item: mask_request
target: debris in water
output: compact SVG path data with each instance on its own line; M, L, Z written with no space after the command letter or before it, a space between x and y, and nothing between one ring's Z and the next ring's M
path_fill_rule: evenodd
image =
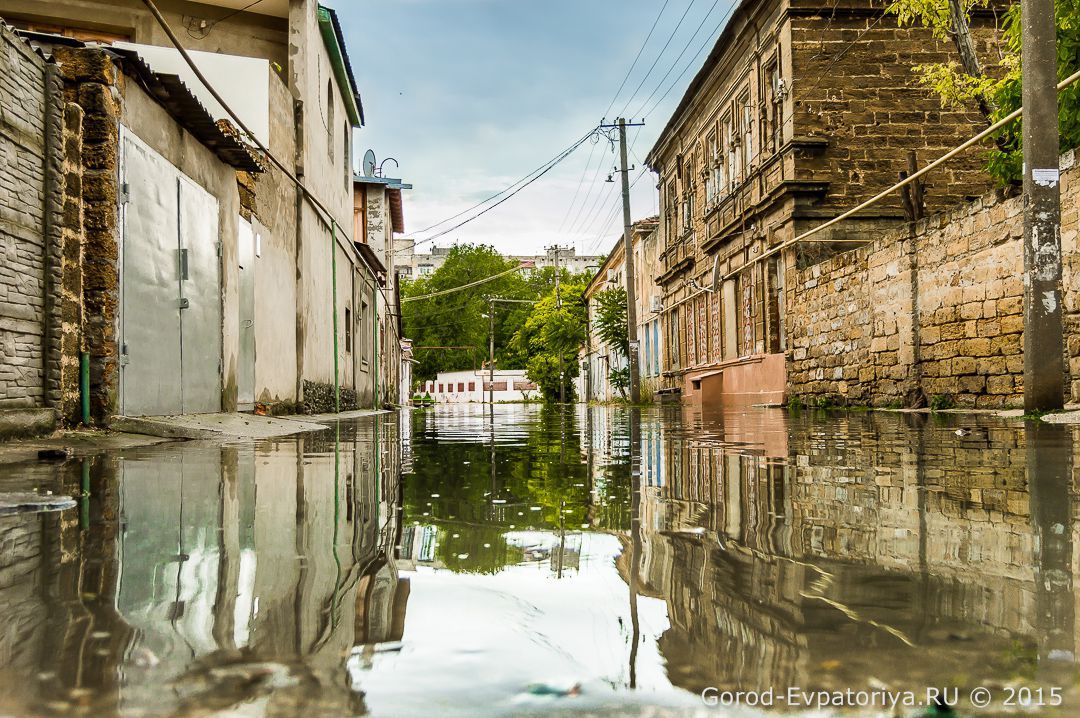
M539 683L535 684L530 684L527 689L527 692L532 695L543 696L568 697L581 695L582 691L582 687L580 683L576 683L568 688L561 688L553 686L549 684Z
M50 448L40 450L36 453L39 460L54 461L64 460L68 458L69 453L66 449L58 448Z

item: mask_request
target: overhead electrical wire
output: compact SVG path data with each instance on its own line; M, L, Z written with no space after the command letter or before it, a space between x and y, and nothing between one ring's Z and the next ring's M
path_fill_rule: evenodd
M523 263L510 269L467 284L451 288L413 297L407 297L401 299L402 304L446 295L454 293L486 283L521 270L526 267Z
M721 1L715 0L702 18L699 24L673 61L665 74L659 81L646 99L641 103L639 108L634 112L634 116L641 116L641 112L649 103L670 76L693 43ZM714 43L716 34L726 23L738 1L730 0L731 4L713 31L706 36L704 46ZM692 65L700 54L700 48L690 63ZM673 84L677 84L686 70L676 78Z
M410 251L418 245L433 241L452 232L484 215L499 206L542 177L568 157L595 133L600 130L595 127L587 134L550 161L539 171L530 174L525 182L519 186L513 191L474 215L451 227L424 239L416 241L411 247L399 251Z
M615 93L609 105L602 115L606 118L607 117L627 82L658 24L659 21L670 1L666 0L655 18L649 31L645 39L639 48L631 65Z
M671 43L688 14L698 0L691 0L663 46L646 73L641 80L620 111L620 115L624 116L627 109L655 68Z
M506 194L531 178L535 174L544 170L552 163L558 161L569 150L564 150L557 155L512 184L502 190L455 214L412 234L424 234L435 228L454 220ZM569 149L574 149L595 133L597 128L593 128L585 136L574 143Z

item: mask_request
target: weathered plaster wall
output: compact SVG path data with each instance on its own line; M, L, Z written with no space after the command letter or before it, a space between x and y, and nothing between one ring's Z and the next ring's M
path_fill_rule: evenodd
M986 408L1022 405L1023 390L1022 239L1022 199L994 193L913 225L913 229L890 233L877 241L802 270L788 268L789 394L807 397L828 397L854 403L917 403L921 398L947 397L959 405ZM1080 194L1080 172L1071 153L1062 157L1062 234L1066 336L1073 401L1080 397L1080 254L1077 242Z

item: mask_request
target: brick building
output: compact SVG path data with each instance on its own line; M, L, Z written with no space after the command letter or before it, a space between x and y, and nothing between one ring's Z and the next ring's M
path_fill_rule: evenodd
M648 165L659 174L661 230L663 238L662 268L655 281L664 289L665 389L693 401L737 394L763 403L781 401L785 394L787 337L786 308L799 299L785 292L785 276L797 266L815 262L852 243L871 239L908 219L899 194L793 251L769 253L776 247L891 185L907 167L912 152L919 161L933 159L967 138L982 125L978 114L944 109L936 95L918 85L911 69L918 64L953 60L956 50L921 28L898 28L880 0L772 0L765 2L741 2L646 159ZM936 211L983 191L987 184L977 153L956 160L925 186L924 212ZM978 16L972 28L979 53L987 52L994 34Z

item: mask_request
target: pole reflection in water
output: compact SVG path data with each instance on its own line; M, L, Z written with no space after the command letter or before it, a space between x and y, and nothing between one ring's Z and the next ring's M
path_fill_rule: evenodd
M927 686L1062 686L1066 713L1077 711L1075 584L1074 428L996 419L735 408L708 414L682 408L450 407L331 424L325 431L268 441L228 444L185 442L118 451L64 464L0 467L0 488L35 486L80 497L70 512L0 516L0 708L4 715L488 715L588 713L695 715L701 689L922 690Z

